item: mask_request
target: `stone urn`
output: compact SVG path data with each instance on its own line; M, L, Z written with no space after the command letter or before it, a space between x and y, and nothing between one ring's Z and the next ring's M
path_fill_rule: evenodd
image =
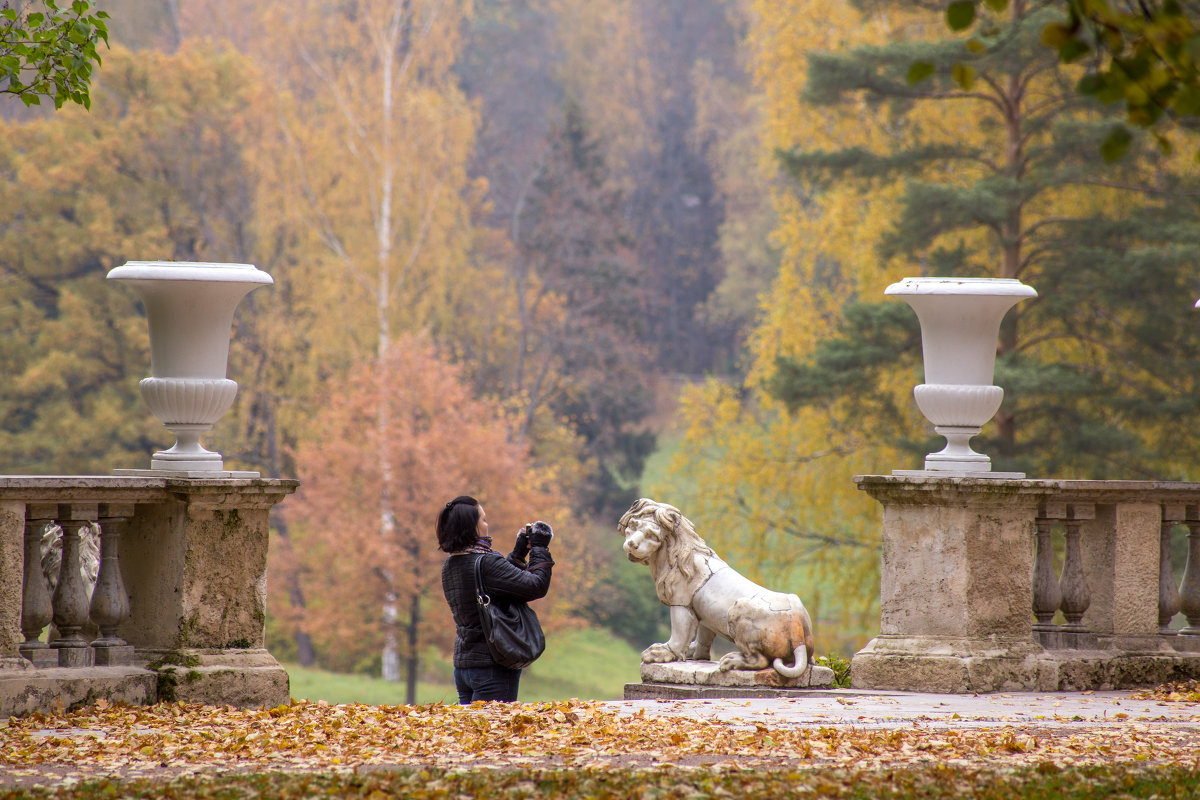
M924 471L894 471L894 474L982 474L987 477L1020 478L1023 473L992 473L990 458L971 449L970 441L999 410L1003 397L1003 388L993 385L994 364L1000 323L1010 308L1024 298L1037 296L1035 290L1014 279L952 278L931 277L927 278L906 278L886 288L885 295L902 297L917 313L921 329L925 383L913 388L917 406L947 443L943 450L926 456Z
M141 393L149 409L178 438L174 446L153 455L150 473L179 472L224 473L222 456L203 447L199 440L231 406L239 386L226 377L231 327L236 307L247 294L260 286L274 283L271 275L248 264L172 262L129 262L108 272L107 279L125 282L137 292L146 308L151 348L151 376L140 382ZM146 471L117 470L122 473Z

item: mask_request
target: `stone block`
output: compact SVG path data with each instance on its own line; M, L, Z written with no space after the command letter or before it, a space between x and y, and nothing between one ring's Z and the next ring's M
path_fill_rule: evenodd
M281 490L272 486L210 486L200 482L172 482L174 501L138 506L138 514L127 525L121 544L122 573L131 604L131 616L118 628L117 635L140 650L209 649L263 646L265 618L266 562L270 508L296 485L292 482Z
M692 684L675 684L644 682L625 684L623 697L627 700L647 699L654 700L765 698L776 698L799 699L807 697L827 697L833 692L852 694L844 690L796 688L776 688L764 686L708 686Z
M43 669L57 667L59 662L59 655L56 649L48 647L42 647L38 648L21 648L21 654L34 668Z
M785 678L773 669L720 671L714 661L697 660L693 661L641 664L642 682L707 686L734 687L810 688L832 688L834 676L832 669L815 664L811 665L806 674L794 679Z
M1086 654L1076 653L1069 655L1054 654L1039 659L1038 664L1039 682L1037 687L1039 691L1077 691L1111 689L1108 667L1108 655L1101 653Z
M854 656L851 663L852 687L856 689L899 690L954 693L1034 690L1038 688L1040 679L1036 658L1045 651L1035 643L1018 638L924 637L901 637L880 635Z
M180 650L157 653L139 653L144 657L154 657L149 666L158 674L158 698L163 701L178 701L233 706L242 708L279 706L290 702L290 683L286 670L264 649L230 650Z
M24 554L24 502L0 502L0 657L17 656L20 643L24 638L21 632L21 621Z
M1085 522L1082 528L1082 551L1084 572L1091 602L1081 621L1087 629L1101 635L1148 635L1157 634L1158 564L1162 511L1158 504L1122 502L1098 504L1094 518Z
M1174 647L1177 651L1186 652L1200 653L1200 634L1189 634L1181 633L1175 637L1173 643Z
M51 713L60 708L67 710L91 704L102 698L112 703L120 702L132 705L148 705L157 699L154 673L135 667L93 667L78 669L52 669L13 673L0 671L0 718L33 713Z
M96 666L126 666L134 664L135 647L129 645L94 645L92 649L94 654L94 662Z
M1032 642L1031 613L1034 520L1040 498L1025 487L1026 481L995 481L960 479L888 479L859 478L860 486L883 504L880 632L885 635L945 637L1023 637Z
M94 666L94 654L91 646L81 647L57 647L58 661L58 666L64 668L78 668Z
M175 686L175 701L201 703L212 705L229 705L239 708L271 708L290 703L290 685L289 678L282 665L274 667L242 668L218 667L198 667L182 670Z
M1123 689L1156 685L1180 679L1182 662L1174 658L1151 655L1118 655L1109 662L1109 672L1112 689Z

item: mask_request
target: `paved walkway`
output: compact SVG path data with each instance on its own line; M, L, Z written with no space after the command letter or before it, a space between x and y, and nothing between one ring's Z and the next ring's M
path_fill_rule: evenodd
M711 719L735 723L762 722L771 726L850 726L860 728L932 727L965 729L1017 725L1059 726L1098 725L1119 725L1131 722L1167 723L1200 730L1200 704L1136 699L1137 691L1117 691L1077 693L1019 693L976 695L952 695L909 692L866 692L854 690L828 690L797 698L743 699L635 700L609 702L604 705L632 714L644 709L647 714Z

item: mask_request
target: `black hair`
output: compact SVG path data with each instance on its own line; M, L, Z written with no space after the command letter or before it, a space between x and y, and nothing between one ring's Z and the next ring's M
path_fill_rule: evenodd
M468 496L458 496L445 505L438 514L436 528L439 549L446 552L458 552L471 546L477 539L477 527L481 512L479 503L475 498Z

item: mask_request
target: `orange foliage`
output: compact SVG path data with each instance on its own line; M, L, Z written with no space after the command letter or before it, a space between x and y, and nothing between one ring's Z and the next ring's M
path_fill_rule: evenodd
M292 529L293 558L300 570L300 585L310 602L306 608L287 608L283 594L273 597L273 610L289 633L300 627L312 636L324 663L339 668L360 668L374 661L391 626L404 657L409 656L408 626L415 625L418 653L431 645L448 652L455 632L439 586L442 555L436 548L435 519L442 504L459 494L471 494L485 504L496 549L508 551L521 524L540 517L557 525L565 507L552 484L532 471L527 447L509 442L499 406L473 398L458 368L441 361L426 340L404 337L380 361L356 367L313 420L314 437L301 445L295 455L303 487L283 510ZM383 609L394 606L400 618L389 622Z

